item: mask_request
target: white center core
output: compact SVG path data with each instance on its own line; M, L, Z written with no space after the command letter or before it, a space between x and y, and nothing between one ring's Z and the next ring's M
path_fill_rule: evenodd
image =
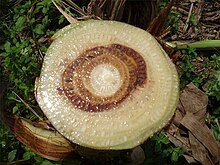
M94 94L95 94L99 96L103 96L105 97L113 95L120 87L122 83L121 80L119 71L113 66L109 64L100 64L93 69L90 76L91 76L91 85L94 91L93 90Z

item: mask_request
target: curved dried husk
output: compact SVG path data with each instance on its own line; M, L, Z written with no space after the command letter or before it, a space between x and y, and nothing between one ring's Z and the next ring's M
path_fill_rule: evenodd
M21 117L16 116L12 114L11 113L1 109L2 115L2 119L5 125L10 128L11 131L20 142L27 146L33 151L37 154L47 159L48 159L56 161L71 160L78 159L81 157L76 153L76 145L72 144L56 131L48 130L38 127L36 127L34 123L28 120Z
M54 41L51 45L46 54L41 74L37 88L37 94L36 98L41 108L52 124L61 134L74 143L86 147L95 149L106 150L110 149L117 150L132 148L142 143L150 136L157 131L164 127L173 115L178 102L179 91L178 86L178 76L175 67L167 55L162 49L155 39L147 32L127 24L113 21L100 21L91 20L69 25L53 36ZM100 112L86 112L75 107L62 92L61 78L67 66L81 54L87 50L99 46L108 46L112 44L120 44L130 48L142 55L147 67L147 81L144 87L137 87L123 103L118 105L111 110Z

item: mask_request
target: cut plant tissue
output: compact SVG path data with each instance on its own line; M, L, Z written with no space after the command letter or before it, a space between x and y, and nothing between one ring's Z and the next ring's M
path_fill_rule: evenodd
M109 150L119 150L132 148L141 144L154 133L164 127L172 117L177 106L179 97L178 76L174 65L158 43L148 32L124 23L114 21L88 20L69 25L56 33L53 37L53 41L45 56L40 77L36 85L36 98L42 110L56 130L72 142L81 146L96 149Z

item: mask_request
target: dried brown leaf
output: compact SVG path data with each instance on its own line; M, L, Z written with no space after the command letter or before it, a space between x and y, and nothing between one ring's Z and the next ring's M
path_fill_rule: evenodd
M93 16L106 20L114 20L128 23L129 24L136 26L143 29L146 29L150 23L153 18L155 17L159 3L160 0L142 1L119 0L118 0L91 0L87 8L88 14L88 15Z
M161 10L159 14L152 20L148 28L147 27L147 31L156 37L160 37L159 36L162 32L162 30L168 15L174 3L174 0L172 0L165 8Z
M189 133L189 138L191 146L192 153L194 158L201 163L205 165L214 165L214 164L211 159L208 153L208 152L204 146L196 139L194 135L191 134L193 133Z
M185 114L189 113L193 113L197 119L201 121L205 121L207 104L208 104L208 96L203 93L205 92L203 92L196 87L193 83L189 83L181 93L180 96L181 107L180 111L185 113Z
M90 15L94 15L101 18L102 19L119 20L121 21L124 10L126 0L116 0L118 1L112 0L91 0L87 8L88 14Z
M63 10L58 4L56 4L54 0L52 0L53 3L60 12L61 13L62 13L65 18L71 23L75 23L78 22L77 19L74 18Z
M211 131L205 123L206 115L206 110L208 102L208 97L192 83L190 83L181 91L180 98L180 102L179 104L172 122L168 128L167 127L166 133L170 141L175 145L182 148L185 153L184 156L189 163L197 161L204 165L211 165L215 164L220 163L220 148L219 144L214 137Z
M191 156L185 154L182 156L184 156L187 161L187 162L191 164L192 163L197 163L197 161Z
M166 134L168 138L174 145L182 148L185 153L190 154L191 151L189 141L188 139L183 137L179 135L174 134L176 135L174 135L169 133L166 133Z
M199 142L206 147L206 149L210 152L213 157L213 159L214 163L219 162L220 162L220 148L218 143L212 134L212 133L209 128L205 125L201 124L196 118L195 115L188 113L190 114L184 115L186 116L182 119L181 124L188 129L193 136L195 136L196 140L197 138ZM199 147L199 145L196 146ZM193 142L195 142L194 140Z

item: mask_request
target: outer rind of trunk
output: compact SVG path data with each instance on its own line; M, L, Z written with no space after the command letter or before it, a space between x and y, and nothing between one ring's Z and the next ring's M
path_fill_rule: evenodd
M36 127L29 121L23 118L18 117L8 113L11 116L4 116L4 122L10 129L17 139L25 145L27 146L37 154L45 158L56 161L68 160L79 159L80 157L76 152L76 145L72 144L61 135L57 132L51 131Z

